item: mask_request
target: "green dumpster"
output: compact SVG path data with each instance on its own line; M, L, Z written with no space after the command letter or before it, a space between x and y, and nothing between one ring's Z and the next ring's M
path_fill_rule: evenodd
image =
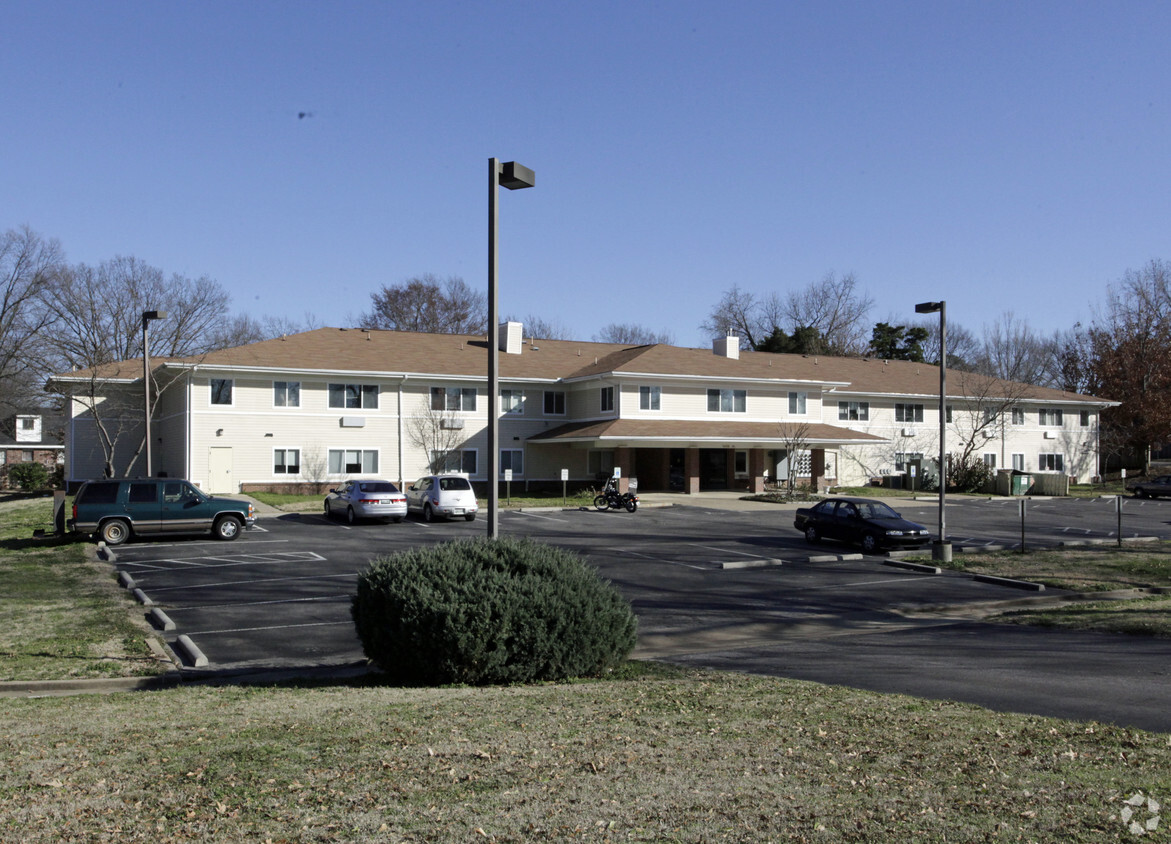
M1015 496L1025 495L1032 485L1032 479L1031 475L1025 474L1013 474L1011 480L1011 494Z

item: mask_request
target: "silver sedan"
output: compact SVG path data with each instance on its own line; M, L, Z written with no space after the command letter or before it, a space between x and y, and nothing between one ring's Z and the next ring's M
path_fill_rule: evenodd
M407 498L394 483L384 480L352 480L335 489L331 489L324 502L324 513L326 517L343 516L349 524L354 524L359 518L386 519L400 523L407 513Z

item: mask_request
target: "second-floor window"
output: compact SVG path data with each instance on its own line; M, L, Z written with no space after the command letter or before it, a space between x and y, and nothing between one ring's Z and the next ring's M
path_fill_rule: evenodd
M1014 406L1011 410L1011 419L1010 421L1012 425L1025 425L1025 412L1023 408L1017 407Z
M275 407L300 407L300 382L286 381L273 381L273 402Z
M614 388L611 386L600 388L600 410L603 412L612 412L614 409Z
M895 403L895 419L899 422L923 422L924 416L924 406L920 404Z
M1059 408L1043 408L1039 410L1039 424L1043 426L1063 426L1063 411Z
M746 412L746 391L730 389L707 389L707 396L708 412L725 412L742 413Z
M565 393L562 391L545 391L543 406L545 415L565 415L566 411L565 404Z
M502 389L500 393L500 409L502 413L511 414L523 414L523 391L508 389Z
M233 383L232 379L211 378L210 383L210 403L213 405L232 405L233 401Z
M379 392L377 385L352 384L328 384L329 408L364 409L377 409Z
M432 410L460 411L471 412L476 410L476 388L440 387L432 387L430 393Z
M807 392L788 392L788 412L792 415L805 415L807 412Z
M844 402L839 402L839 420L844 421L868 421L869 417L869 402Z
M639 386L640 410L661 410L661 388L657 386Z

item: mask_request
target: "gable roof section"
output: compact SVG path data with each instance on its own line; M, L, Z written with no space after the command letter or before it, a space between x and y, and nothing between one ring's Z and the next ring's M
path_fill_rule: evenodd
M551 383L587 380L605 375L771 382L778 384L806 383L844 394L918 396L926 398L938 396L939 368L926 364L875 359L743 352L735 359L718 356L710 350L656 344L639 346L581 341L531 339L524 342L522 354L499 353L500 379ZM167 369L207 369L370 374L383 376L408 375L478 379L487 378L487 340L481 336L417 333L379 330L323 328L182 359L151 358ZM965 372L948 370L949 396L1006 396L1023 400L1081 402L1106 406L1114 402L1043 387L1002 382ZM92 378L132 381L142 377L140 358L62 374L51 379L63 383L88 381Z

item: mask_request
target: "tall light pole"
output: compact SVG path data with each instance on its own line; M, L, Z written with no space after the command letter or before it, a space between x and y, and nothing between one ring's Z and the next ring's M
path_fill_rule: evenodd
M144 376L144 404L146 477L152 477L151 408L150 399L149 337L148 326L150 321L168 318L168 312L153 310L142 312L142 321L143 366Z
M938 529L939 535L933 546L933 559L940 561L951 561L951 544L947 541L945 512L947 471L946 428L946 372L947 362L946 339L946 301L920 303L915 306L915 312L921 314L938 312L940 316L940 353L939 370L940 376L939 399L939 496Z
M535 183L535 172L515 162L506 162L502 166L496 158L489 158L489 260L488 283L488 482L487 534L490 539L498 538L498 517L499 433L498 429L499 395L499 361L498 356L499 334L499 316L497 283L498 261L498 189L500 185L511 190L533 187Z

